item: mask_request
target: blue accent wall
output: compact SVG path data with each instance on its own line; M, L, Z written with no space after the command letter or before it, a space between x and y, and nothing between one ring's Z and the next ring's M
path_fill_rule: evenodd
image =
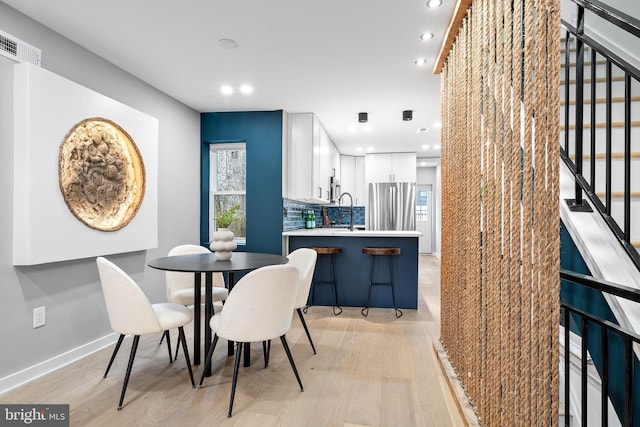
M219 143L246 142L247 169L246 208L246 246L239 246L237 250L281 254L282 250L282 145L283 111L272 111L244 112L214 112L201 114L201 203L200 240L203 245L208 246L209 226L208 214L209 210L209 176L210 166L209 145Z

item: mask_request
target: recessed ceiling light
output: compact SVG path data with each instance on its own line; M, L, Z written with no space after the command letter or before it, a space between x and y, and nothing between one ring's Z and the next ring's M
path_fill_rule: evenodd
M426 144L422 146L422 149L427 150L431 147L430 146Z
M421 163L420 161L420 166L424 166L423 167L427 165L428 164L424 161L422 161Z
M418 134L423 133L428 133L426 132L430 129L428 128L419 128L417 131Z
M419 58L414 61L414 63L418 66L422 66L426 64L427 62L428 61L424 58Z
M243 84L240 88L241 93L245 94L249 94L253 92L253 88L252 86L247 84Z
M362 152L364 151L363 147L357 147L356 151L358 152Z
M428 0L426 4L427 6L428 7L433 8L438 7L442 4L442 0Z
M434 128L441 128L441 122L434 122L433 124Z
M440 149L441 147L441 145L440 144L436 144L435 146L434 144L434 149Z
M227 85L223 85L220 89L221 93L225 95L230 95L233 93L233 89L231 86Z
M367 151L370 152L375 150L376 149L372 146L368 146L370 147L367 147Z
M234 49L238 47L238 42L232 39L228 39L224 38L218 40L217 43L220 47L227 49Z
M423 33L420 35L420 39L424 41L432 39L434 36L434 34L430 32L425 32L427 33Z

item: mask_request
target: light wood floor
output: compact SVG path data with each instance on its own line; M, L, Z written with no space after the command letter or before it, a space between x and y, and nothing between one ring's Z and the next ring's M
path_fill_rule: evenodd
M202 389L191 389L182 353L174 364L168 364L166 346L158 347L159 336L142 336L122 411L116 410L131 343L130 338L125 341L108 377L101 378L113 348L109 347L74 364L0 397L1 403L70 403L70 420L72 426L333 426L459 426L463 424L433 351L433 341L439 338L440 303L439 298L439 258L420 255L419 274L419 310L405 310L403 318L395 319L393 309L371 309L368 318L362 317L358 308L345 308L341 316L333 316L330 307L311 307L306 318L318 352L314 355L296 315L287 338L304 385L304 392L300 392L279 340L273 342L269 367L265 370L260 345L254 345L251 367L240 370L232 419L226 418L234 359L226 357L226 341L221 341L215 351L212 377L206 378ZM202 368L196 366L195 375L198 383Z

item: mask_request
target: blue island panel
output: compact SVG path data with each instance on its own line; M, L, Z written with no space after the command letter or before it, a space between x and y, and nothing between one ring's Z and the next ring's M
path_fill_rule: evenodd
M349 307L364 307L367 303L367 294L369 286L371 264L374 256L361 253L363 247L401 247L401 255L392 256L394 272L394 283L397 308L410 309L417 309L418 291L418 237L391 237L289 236L289 251L304 247L337 247L342 249L342 253L334 255L339 305ZM391 288L386 286L373 286L371 296L371 307L393 308ZM314 305L330 306L334 304L333 294L330 286L320 284L315 291ZM330 275L329 255L323 255L318 258L313 280L327 281ZM377 256L376 275L373 282L388 282L388 264L387 257Z

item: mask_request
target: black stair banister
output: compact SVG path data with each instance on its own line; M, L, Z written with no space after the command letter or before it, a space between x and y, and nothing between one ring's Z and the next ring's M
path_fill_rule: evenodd
M588 10L593 12L615 24L619 19L626 18L625 14L598 2L582 0L571 0L578 5L577 24L576 28L562 19L562 24L568 32L564 40L565 54L563 59L565 63L564 78L565 83L564 124L561 128L565 132L561 157L573 173L575 180L575 197L566 201L572 210L589 211L590 205L599 211L635 265L640 271L640 254L631 242L638 239L631 232L635 218L640 216L632 205L631 156L631 127L640 124L631 120L631 110L632 100L631 87L633 81L640 82L640 71L622 58L585 33L584 12ZM624 128L624 167L622 213L613 214L612 207L613 200L612 175L612 151L613 143L612 128ZM614 123L612 114L612 85L613 81L622 81L624 85L624 121ZM604 81L606 93L606 120L604 124L596 123L595 98L596 90L595 83ZM599 146L596 128L605 127L604 143L605 151L604 176L597 181L596 157L595 152ZM585 84L590 84L590 123L584 123ZM570 80L571 51L570 42L575 40L575 81ZM605 59L605 79L598 78L596 67L599 55ZM588 48L590 52L591 73L586 81L584 74L585 60L584 55ZM631 27L631 34L640 34L640 25L638 19L631 19L624 28ZM603 182L605 187L602 200L596 193L597 182ZM569 104L575 103L574 123L570 123ZM591 129L587 136L591 139L588 147L584 147L584 132L586 128ZM571 146L571 131L574 137L574 162L569 158ZM620 77L611 75L613 66L622 71L625 75ZM571 89L569 85L575 83L575 99L570 101ZM584 168L587 157L590 163L587 168L588 180L584 175ZM590 153L585 157L584 148L588 149ZM590 203L584 200L584 196L589 199Z

